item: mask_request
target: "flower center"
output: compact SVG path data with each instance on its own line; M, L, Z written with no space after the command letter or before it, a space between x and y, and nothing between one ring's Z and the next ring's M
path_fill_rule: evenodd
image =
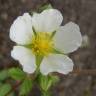
M32 41L32 47L33 45L32 50L34 54L38 54L41 55L46 56L50 53L52 52L54 44L52 39L51 38L50 39L51 35L52 34L43 32L38 32L35 37L34 35Z

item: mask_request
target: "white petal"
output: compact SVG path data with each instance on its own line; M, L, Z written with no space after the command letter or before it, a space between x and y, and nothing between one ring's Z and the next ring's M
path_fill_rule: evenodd
M64 26L60 27L59 31L57 31L54 37L55 44L56 48L64 52L65 53L73 52L73 51L77 50L77 48L81 46L82 40L82 38L79 27L77 24L71 22L69 23Z
M25 14L23 16L19 16L13 23L10 29L10 36L11 40L19 44L30 44L32 40L32 33L33 35L32 26L32 20L31 16L27 13L23 13Z
M64 55L59 55L53 54L55 55L52 55L48 57L45 58L42 62L40 68L41 73L45 75L48 75L48 73L53 72L57 72L65 74L67 74L73 70L73 64L72 60L68 57Z
M20 46L14 46L13 50L11 52L11 56L16 60L18 60L23 67L23 70L28 73L33 73L35 71L36 67L35 62L35 58L32 54L32 51L30 49Z
M37 32L52 32L58 29L62 22L63 18L63 17L60 11L59 11L55 9L46 9L48 10L44 10L42 13L38 14L35 13L32 18L32 22L34 27Z

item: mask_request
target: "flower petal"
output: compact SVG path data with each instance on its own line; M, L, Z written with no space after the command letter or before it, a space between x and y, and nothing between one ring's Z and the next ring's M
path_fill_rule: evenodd
M34 27L37 32L52 32L58 29L62 22L63 18L63 17L60 11L59 11L55 9L46 9L48 10L44 10L42 13L38 14L37 13L33 14L32 21Z
M45 58L42 62L40 68L41 73L45 75L48 75L48 73L53 72L57 72L65 74L67 74L73 70L73 64L72 60L68 57L64 55L60 55L59 53L59 55L55 54L54 55L50 55L50 56Z
M65 53L73 52L73 51L77 50L77 48L81 45L82 41L82 38L79 27L77 24L71 22L69 23L64 26L60 27L59 31L57 31L54 37L55 44L56 48L64 52Z
M28 73L33 73L36 69L35 61L35 57L32 55L32 51L31 50L21 46L14 46L13 50L11 52L11 56L16 60L18 60L23 67L23 70Z
M31 16L27 13L23 13L25 14L23 16L19 16L13 23L10 29L10 36L11 40L19 44L30 44L32 40L32 33L33 35L32 26L32 20Z

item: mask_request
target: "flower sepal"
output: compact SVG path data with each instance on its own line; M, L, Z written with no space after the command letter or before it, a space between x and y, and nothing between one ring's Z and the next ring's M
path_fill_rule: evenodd
M53 8L51 4L47 4L42 6L38 9L39 14L40 13L44 10L48 9L52 9Z
M58 76L52 76L54 75L50 76L52 75L45 76L41 74L39 74L38 78L38 82L41 89L41 91L43 95L44 96L50 96L50 89L54 84L55 86L55 82L56 84L59 80Z

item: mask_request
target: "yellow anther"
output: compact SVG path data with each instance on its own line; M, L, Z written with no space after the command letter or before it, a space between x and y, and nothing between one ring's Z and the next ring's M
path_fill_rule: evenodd
M50 53L51 53L51 52L53 48L54 44L52 39L50 39L51 34L44 32L39 32L35 35L37 36L33 36L32 43L33 47L32 50L34 54L47 55Z

